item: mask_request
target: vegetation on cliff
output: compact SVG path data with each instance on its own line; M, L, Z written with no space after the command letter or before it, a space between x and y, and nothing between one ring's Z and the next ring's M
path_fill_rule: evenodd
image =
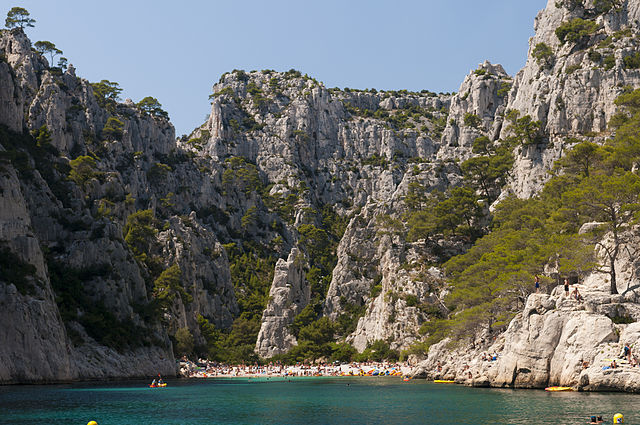
M556 165L553 178L547 183L541 193L529 199L507 198L499 203L492 217L491 232L482 238L465 254L451 259L444 266L451 283L451 291L445 300L451 312L448 318L425 323L422 328L427 346L449 335L458 339L474 336L479 329L488 329L490 333L504 329L514 314L523 307L527 295L533 291L534 275L543 275L544 270L553 270L555 275L543 277L543 285L559 284L560 277L574 275L579 279L595 269L608 273L611 294L618 293L616 259L629 242L632 227L637 221L640 208L640 178L634 168L640 159L640 140L636 131L640 124L640 89L620 96L616 102L622 110L610 121L616 135L601 146L587 141L573 140L574 146ZM603 258L594 258L594 249L597 244L604 253ZM579 231L584 223L598 223L587 231ZM611 236L605 241L601 241L605 233Z

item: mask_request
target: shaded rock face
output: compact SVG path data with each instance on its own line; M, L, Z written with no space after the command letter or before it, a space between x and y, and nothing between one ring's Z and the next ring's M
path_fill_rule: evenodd
M167 120L142 113L132 103L114 104L111 112L98 105L91 84L75 76L73 66L64 73L50 68L45 60L31 49L31 43L20 29L0 34L0 123L2 127L0 174L0 248L14 260L9 266L25 276L13 281L10 274L0 274L1 323L12 325L2 327L0 382L48 382L80 379L132 377L160 373L171 376L177 373L167 330L159 322L149 319L142 308L153 299L153 281L149 281L149 274L134 257L124 237L127 217L138 209L153 208L154 214L168 216L169 228L158 233L154 243L165 260L163 268L178 262L182 271L181 284L194 301L176 299L166 318L169 331L182 327L189 327L198 342L202 343L196 318L199 314L222 328L230 326L237 309L226 255L211 228L201 225L194 214L190 223L188 211L170 207L181 202L197 208L214 198L211 177L200 172L197 165L176 161L171 172L159 178L153 174L154 165L177 153L173 127ZM93 314L108 315L111 323L139 332L144 344L131 337L124 344L113 339L94 339L109 330L96 331ZM96 166L83 182L72 183L68 177L70 160L87 153L96 158ZM49 139L36 147L24 133L44 126L49 130ZM121 133L111 138L102 130L111 115L122 122ZM193 192L185 188L193 184Z
M306 260L303 253L294 247L286 260L280 258L275 267L275 272L273 282L269 292L269 302L263 314L262 321L256 344L256 351L260 356L267 358L284 353L296 344L296 339L289 328L296 316L309 304L311 292L310 285L305 281L304 267Z

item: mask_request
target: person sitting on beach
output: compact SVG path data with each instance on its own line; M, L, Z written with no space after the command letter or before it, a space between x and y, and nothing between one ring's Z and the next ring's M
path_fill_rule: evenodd
M590 422L587 423L589 424L597 424L597 420L596 416L591 416L590 421Z
M610 367L613 369L617 368L617 364L615 360L615 359L611 362Z

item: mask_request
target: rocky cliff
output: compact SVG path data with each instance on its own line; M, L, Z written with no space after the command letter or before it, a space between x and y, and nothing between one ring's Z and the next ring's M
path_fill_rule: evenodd
M613 134L608 124L617 111L616 97L639 87L637 55L638 14L640 3L633 1L587 1L550 1L535 21L536 34L530 41L529 55L526 65L515 77L505 105L505 121L528 115L538 122L538 140L514 150L516 156L509 186L502 196L510 192L524 198L535 195L550 177L549 171L554 161L581 139L600 143ZM624 343L637 348L636 326L638 307L635 290L637 282L634 271L637 265L633 255L626 253L615 262L626 288L617 283L622 295L609 295L608 276L596 273L587 276L582 289L584 303L565 296L560 286L549 294L530 294L523 310L514 318L501 336L483 334L463 343L447 339L431 347L428 358L415 369L416 376L451 379L470 385L485 386L538 388L550 385L570 386L583 390L613 390L638 391L638 369L619 359ZM515 132L513 123L502 126L497 137L505 139ZM614 369L609 367L613 358L623 365ZM632 251L637 244L635 239L630 244Z
M526 199L540 190L554 161L580 137L599 142L606 138L617 95L640 86L640 63L636 51L640 2L551 1L537 17L526 66L512 79L501 66L485 62L469 73L456 93L331 89L299 71L234 71L223 75L213 89L209 119L189 135L175 140L174 129L160 108L118 99L119 86L107 80L93 84L76 76L74 67L59 69L31 49L31 43L21 30L3 31L0 36L0 204L0 248L3 254L0 295L2 322L16 324L2 327L0 382L47 381L175 373L173 348L188 346L180 335L191 334L197 352L215 356L224 337L229 351L237 347L244 360L281 355L297 346L300 328L323 316L335 323L334 338L362 351L377 341L386 341L392 349L405 349L422 340L421 325L449 313L442 299L449 289L438 264L468 249L476 238L487 231L489 205L511 193ZM522 386L575 382L598 389L595 368L562 375L563 368L574 365L575 338L576 324L586 320L598 331L588 336L603 346L618 343L623 332L635 332L612 323L609 309L633 310L635 298L609 299L593 292L582 308L556 296L535 295L492 349L503 353L500 363L474 364L469 382ZM460 197L473 198L474 216L452 224L448 218L430 217L418 223L413 220L428 209L444 216L456 207L446 203L452 191L469 182L468 161L484 155L487 160L516 139L513 152L502 153L507 169L489 185L484 180ZM445 357L445 343L432 347L424 367L430 374L435 360ZM463 379L457 363L437 375ZM605 357L585 351L592 368Z
M544 137L541 143L521 151L517 157L513 175L512 190L521 197L528 197L537 192L548 178L547 171L572 143L572 138L600 141L609 135L607 125L616 110L615 99L629 88L637 88L640 84L640 71L630 59L638 49L637 38L639 5L634 1L619 1L603 2L588 0L578 2L549 0L545 9L538 14L534 22L535 36L531 38L526 66L515 76L505 110L517 110L522 115L528 115L542 123ZM582 27L575 27L561 40L556 33L557 29L571 21ZM508 131L504 125L500 136L505 137Z
M415 376L437 379L451 379L466 385L523 388L543 388L549 386L567 386L586 391L640 391L639 381L640 369L631 365L623 355L624 344L629 344L633 352L640 344L637 321L640 310L636 293L633 289L617 296L608 295L605 288L599 287L595 278L581 287L582 301L565 296L563 288L559 286L550 294L531 294L523 311L514 318L506 331L494 341L489 340L480 345L471 347L457 347L454 341L446 340L432 347L427 360L423 361L414 371ZM618 364L618 368L610 368L613 360Z
M0 242L3 257L1 278L2 338L0 377L1 382L31 382L176 374L169 336L159 320L148 318L154 291L151 270L133 256L123 228L132 212L150 207L168 220L153 245L157 252L159 270L177 262L182 270L182 284L190 297L177 299L164 313L170 328L189 326L196 330L196 312L223 326L229 326L237 309L226 258L214 234L167 209L162 212L155 207L164 198L179 199L189 173L197 172L197 166L176 164L170 179L150 183L159 159L177 153L173 127L169 122L140 112L132 103L100 105L92 84L75 76L72 65L65 71L50 67L43 57L31 50L31 42L21 30L3 31L0 38L2 127L1 205ZM213 251L220 253L215 260L210 259ZM196 187L206 191L206 182Z

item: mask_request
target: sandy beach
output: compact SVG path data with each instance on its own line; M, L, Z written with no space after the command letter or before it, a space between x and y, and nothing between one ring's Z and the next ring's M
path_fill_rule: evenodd
M289 377L322 376L407 376L411 370L411 366L407 363L368 362L362 363L326 364L310 365L306 364L288 365L271 364L265 365L226 365L200 360L196 362L181 360L179 363L180 373L183 377L194 378L239 377Z

